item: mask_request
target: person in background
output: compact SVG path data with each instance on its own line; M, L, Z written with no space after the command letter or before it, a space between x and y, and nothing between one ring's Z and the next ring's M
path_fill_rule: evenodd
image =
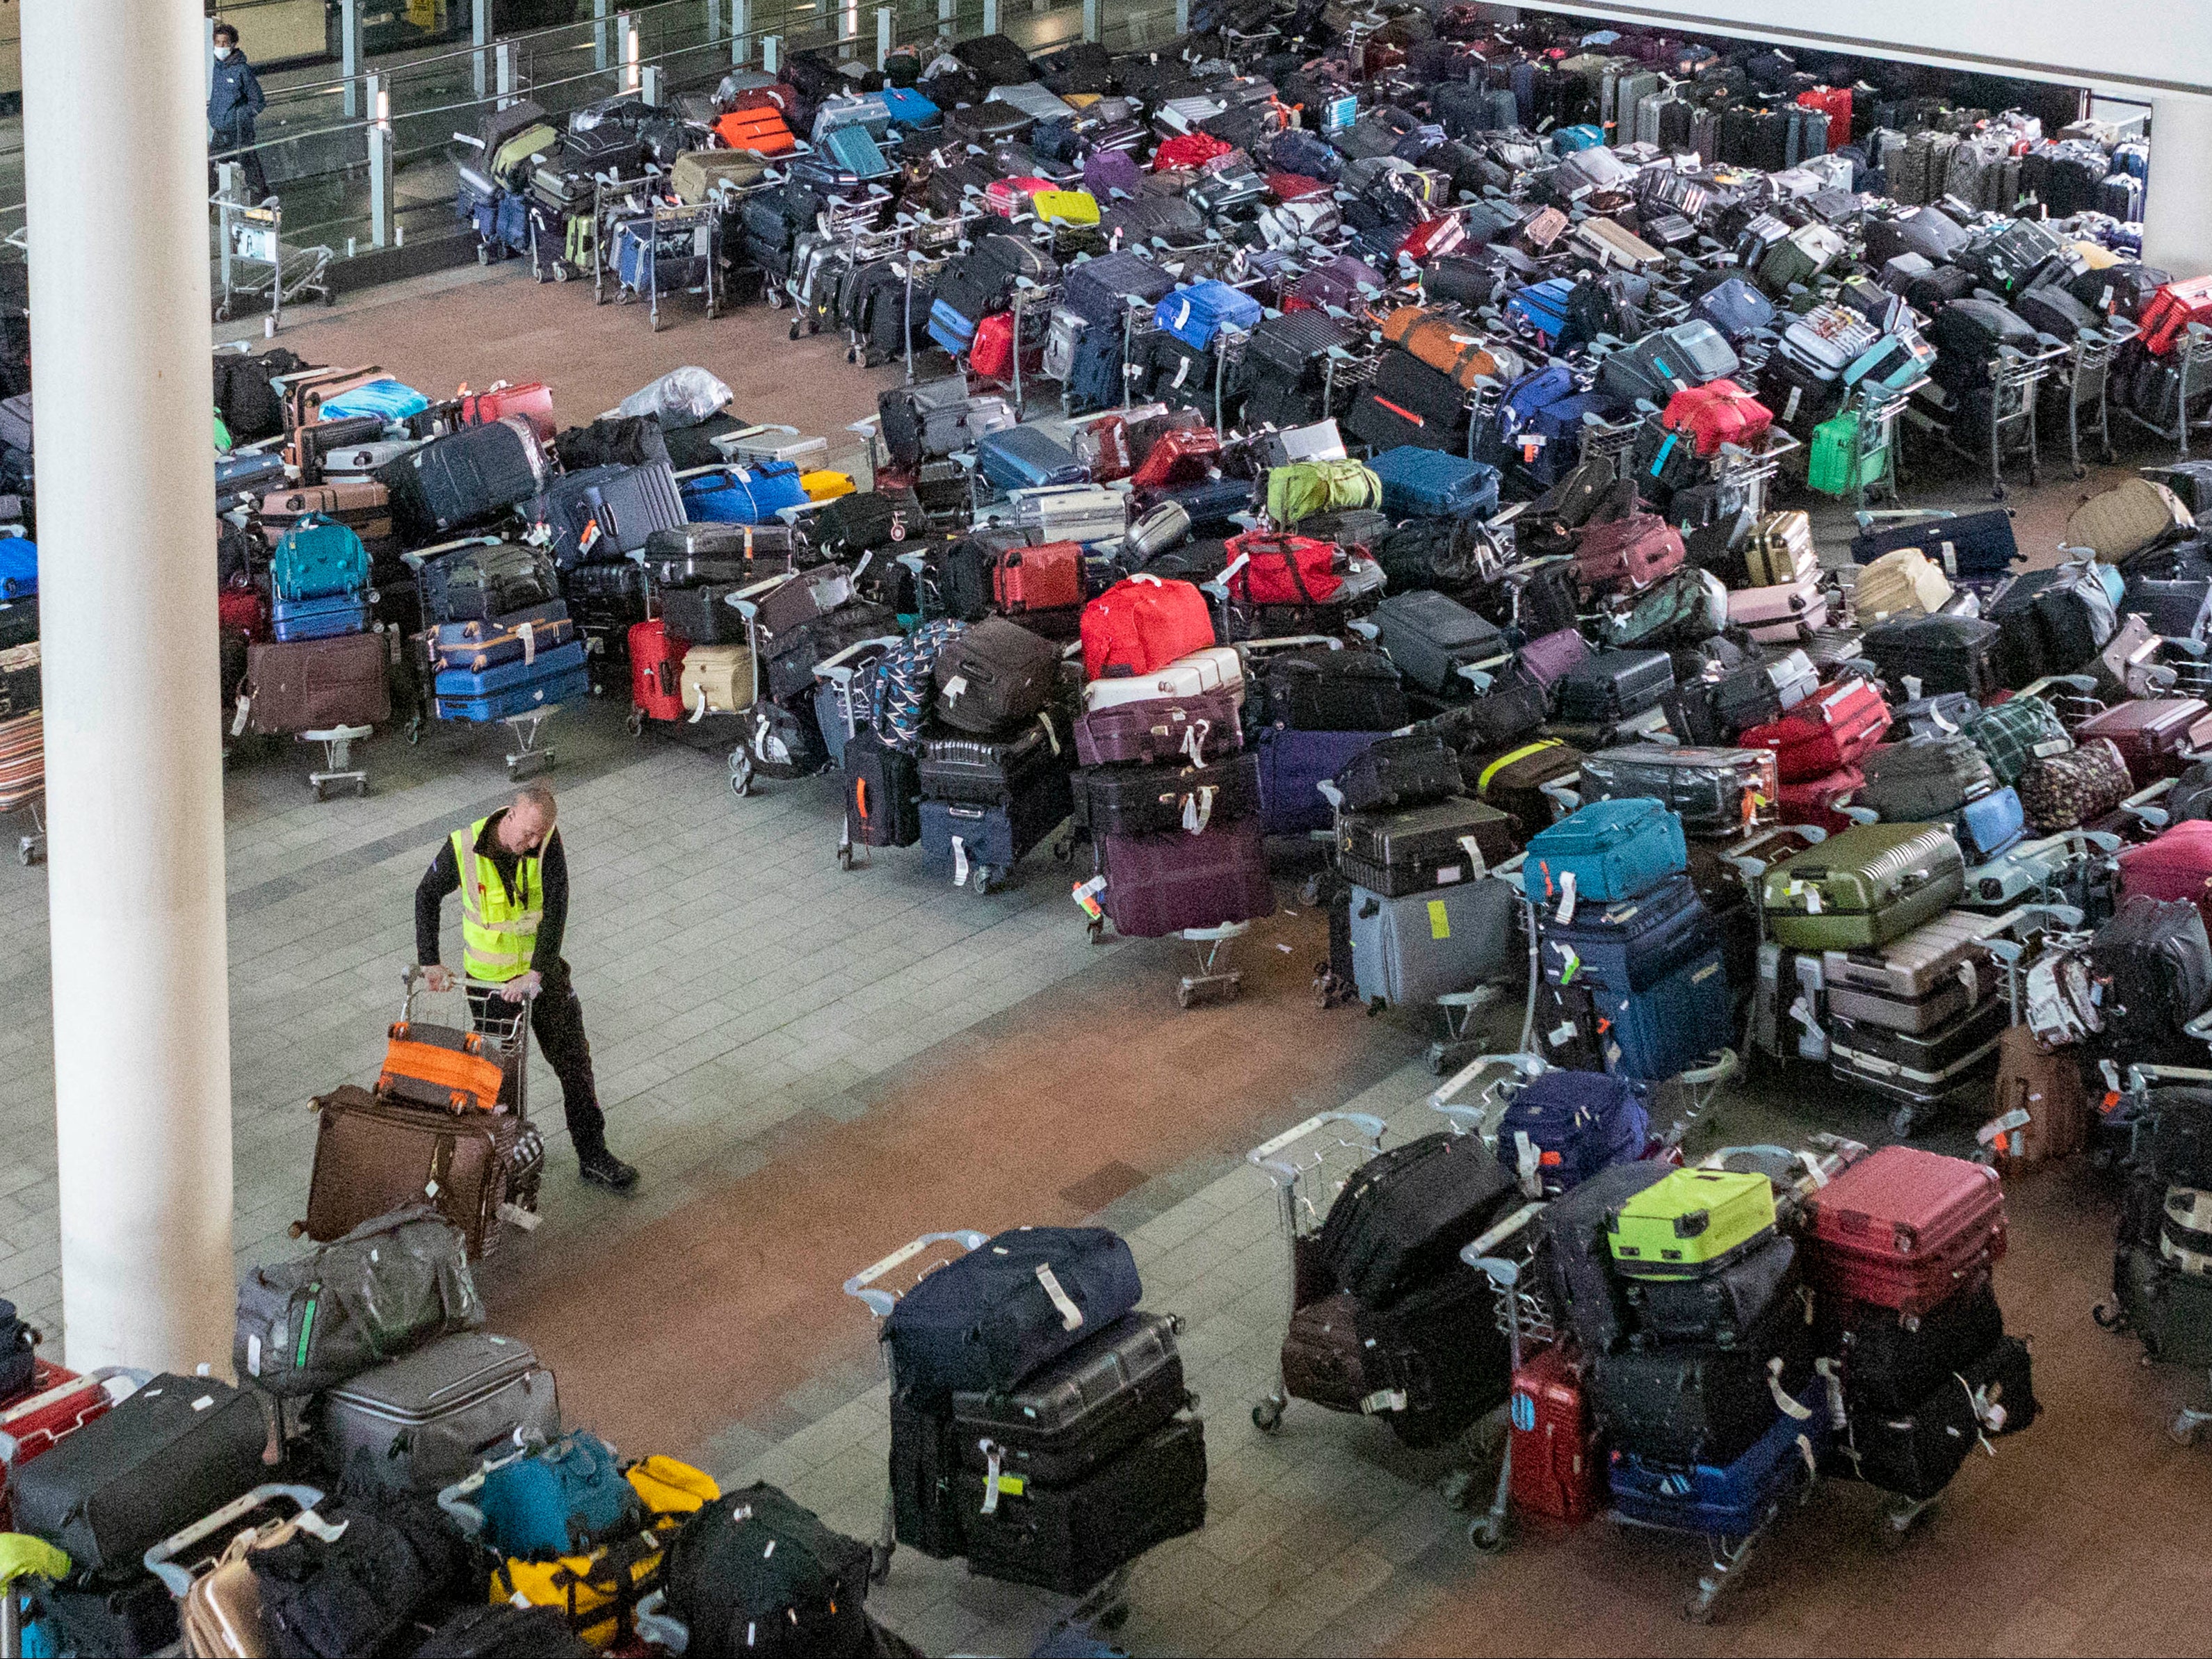
M541 781L524 785L508 805L452 834L418 886L415 903L418 959L432 991L453 989L457 976L439 962L443 899L458 890L463 896L464 968L472 1012L480 1024L494 997L511 1002L532 995L531 1028L562 1088L567 1125L584 1180L619 1193L634 1186L638 1172L608 1151L580 1001L561 951L568 912L568 883L553 791Z
M228 22L218 22L211 33L216 54L210 85L207 115L211 134L211 149L218 155L234 151L243 171L250 204L258 205L271 195L264 168L255 149L256 118L265 106L265 97L258 77L241 49L238 30Z

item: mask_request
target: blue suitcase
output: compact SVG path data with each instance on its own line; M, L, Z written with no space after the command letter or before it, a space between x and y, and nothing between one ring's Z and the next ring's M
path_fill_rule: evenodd
M470 228L481 241L488 245L495 239L497 200L501 192L489 177L472 167L459 167L455 208L456 220Z
M774 523L780 510L806 505L808 501L797 465L784 461L770 461L748 465L733 465L696 474L679 480L683 503L691 522L756 525Z
M1158 303L1154 316L1155 325L1194 349L1207 350L1218 331L1225 327L1249 331L1261 320L1262 308L1255 298L1219 281L1209 279L1170 292Z
M538 684L585 672L587 653L583 641L573 640L538 654L533 662L517 659L479 671L446 669L436 673L434 690L441 701L498 698Z
M1260 765L1260 817L1263 835L1293 835L1334 829L1334 811L1316 786L1334 777L1342 768L1385 733L1369 732L1307 732L1270 726L1256 733L1254 742Z
M580 666L547 679L532 681L507 691L477 696L437 695L434 701L437 719L480 724L499 720L540 708L582 701L590 696L590 674L587 667Z
M1580 124L1559 129L1551 137L1555 153L1564 155L1603 145L1605 140L1602 128L1595 125Z
M976 325L941 298L933 301L927 319L927 331L931 339L948 354L957 356L969 350L972 344Z
M0 599L11 599L35 595L38 591L38 564L36 544L27 537L11 535L0 538Z
M1088 471L1066 448L1035 427L1016 426L988 434L976 444L977 465L988 480L1001 491L1079 484L1088 482Z
M276 599L272 605L271 629L274 639L281 642L324 639L368 632L373 618L374 595L361 592L299 599Z
M1155 306L1173 289L1174 278L1159 264L1132 252L1116 251L1080 262L1068 268L1064 284L1063 304L1089 322L1121 325L1126 307L1133 300Z
M1610 1462L1608 1480L1616 1512L1623 1520L1646 1526L1739 1540L1758 1530L1771 1505L1810 1483L1834 1432L1833 1417L1824 1380L1817 1382L1797 1398L1805 1418L1778 1412L1775 1424L1747 1451L1724 1468L1701 1464L1685 1468L1649 1463L1626 1449L1617 1449Z
M1419 446L1401 446L1375 457L1369 464L1382 483L1383 510L1394 518L1491 516L1498 508L1500 475L1495 467Z
M1745 278L1732 276L1714 285L1694 302L1690 309L1693 319L1707 322L1733 346L1740 343L1758 331L1772 325L1776 313L1772 303Z
M387 378L352 387L321 403L319 419L323 422L369 416L391 423L407 420L429 409L428 397L394 379Z
M1565 329L1567 301L1574 285L1565 278L1552 278L1524 287L1506 301L1506 310L1534 330L1555 340ZM1571 388L1573 379L1569 372L1561 368L1556 372L1565 376L1565 385ZM1553 373L1547 369L1537 373Z
M842 167L862 180L886 177L894 170L865 126L856 123L839 127L817 141L820 148Z
M1998 857L2022 840L2025 831L2024 809L2015 787L2008 786L1966 804L1950 820L1968 866L1979 866Z
M1643 991L1617 991L1592 986L1585 992L1596 1012L1599 1056L1606 1069L1628 1078L1656 1082L1705 1065L1735 1039L1734 1000L1720 949L1717 945Z
M1549 908L1539 912L1540 961L1546 980L1553 984L1600 987L1618 992L1638 992L1649 988L1720 942L1718 927L1686 872L1668 877L1640 896L1608 904L1593 902L1579 904L1571 922L1561 923Z
M1650 1139L1648 1112L1635 1085L1621 1077L1555 1068L1534 1078L1513 1096L1500 1120L1497 1135L1497 1156L1505 1168L1540 1179L1546 1195L1556 1195L1614 1164L1635 1162L1642 1157Z
M1538 833L1528 842L1523 874L1524 891L1538 907L1549 907L1563 898L1566 878L1571 873L1578 902L1602 903L1636 897L1687 867L1686 843L1680 817L1655 799L1629 796L1594 802Z
M495 214L496 242L514 253L528 253L531 248L531 222L530 200L526 196L502 191L498 200Z
M370 560L360 537L349 527L319 514L310 514L279 537L270 559L270 578L274 597L280 600L299 600L362 593L370 584Z
M934 101L911 88L886 87L868 95L884 103L892 125L919 131L933 129L943 125L943 112Z
M432 645L434 659L439 670L460 669L477 672L531 657L534 661L574 639L574 628L564 601L557 600L492 619L435 623Z
M216 489L218 498L243 495L252 496L282 487L286 480L286 466L280 454L266 452L254 452L219 458L215 464Z
M964 874L971 885L980 878L992 885L1004 881L1015 865L1066 820L1073 807L1069 773L1056 767L1033 775L1011 801L983 804L924 799L920 804L921 844L925 870L951 880Z

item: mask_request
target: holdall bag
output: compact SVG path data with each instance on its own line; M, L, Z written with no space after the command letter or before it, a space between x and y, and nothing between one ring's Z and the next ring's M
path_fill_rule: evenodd
M1139 574L1118 582L1085 605L1080 620L1085 679L1148 675L1170 660L1216 644L1211 611L1202 593L1192 584Z
M1863 568L1850 594L1854 620L1862 625L1878 623L1893 616L1930 615L1941 611L1952 597L1953 587L1940 568L1917 548L1904 548L1883 555Z
M2067 547L2087 550L2106 563L2120 563L2176 532L2193 530L2196 522L2191 511L2167 485L2148 478L2136 477L2087 500L2068 518L2064 538Z
M1988 761L1993 777L2000 786L2014 785L2034 761L2046 754L2063 753L2074 744L2051 705L2038 697L2014 697L1977 711L1963 728Z
M300 601L358 592L366 589L370 582L370 560L359 536L350 528L330 518L311 514L289 528L276 542L270 568L272 589L278 601Z
M313 1394L453 1332L481 1327L485 1316L468 1267L466 1235L431 1208L414 1206L372 1221L296 1261L251 1269L240 1283L234 1347L234 1370L264 1391L281 1396Z
M1595 802L1529 837L1522 884L1530 902L1542 908L1568 900L1604 902L1635 897L1686 867L1687 852L1681 820L1656 799L1635 798Z
M1681 818L1685 835L1728 837L1771 815L1780 791L1772 754L1757 750L1635 744L1598 751L1583 760L1578 793L1584 802L1627 797L1655 798Z
M866 1651L870 1625L865 1609L871 1561L869 1547L823 1526L817 1516L770 1485L757 1484L719 1496L693 1514L671 1540L660 1569L669 1608L688 1632L687 1652L700 1659L740 1659L740 1656L824 1656L826 1659L856 1658Z
M1778 1389L1766 1398L1765 1412L1741 1454L1727 1458L1707 1455L1708 1445L1734 1443L1739 1434L1720 1441L1703 1440L1693 1454L1649 1455L1642 1443L1612 1458L1606 1474L1613 1512L1626 1522L1718 1539L1751 1537L1798 1492L1814 1480L1837 1431L1828 1382L1808 1375L1794 1395ZM1747 1391L1739 1397L1745 1418L1759 1410Z
M2108 738L2095 739L2058 753L2038 756L2021 770L2015 783L2029 830L2039 836L2082 827L2113 810L2132 793L2135 786L2122 753Z
M1853 1414L1850 1425L1850 1469L1862 1480L1916 1501L1926 1501L1941 1492L1985 1436L2017 1432L2031 1425L2041 1409L2033 1394L2028 1349L2018 1338L2000 1338L1988 1351L1960 1366L1906 1413Z
M1382 502L1381 479L1364 463L1348 459L1298 461L1268 471L1266 502L1269 522L1285 529L1291 529L1315 514L1376 507Z
M1224 583L1231 597L1242 604L1281 605L1328 604L1343 589L1344 579L1334 568L1339 552L1334 544L1295 535L1276 536L1251 532L1230 538L1226 544L1231 567Z
M1572 1188L1613 1165L1640 1159L1650 1142L1648 1114L1635 1086L1624 1079L1602 1074L1554 1069L1533 1077L1508 1101L1497 1130L1498 1158L1526 1191L1551 1197Z
M1456 755L1440 738L1427 732L1382 738L1362 749L1336 775L1334 781L1346 811L1360 813L1423 805L1455 793L1462 785Z
M1491 750L1523 739L1540 727L1546 716L1547 701L1543 684L1518 663L1495 676L1482 694L1468 702L1449 705L1425 724L1459 750Z
M1003 1391L1133 1310L1143 1292L1127 1242L1105 1229L1043 1227L1005 1231L930 1274L899 1301L884 1326L897 1386L919 1409L941 1410L957 1390Z
M1739 741L1743 747L1771 749L1776 755L1779 776L1784 783L1806 781L1854 765L1881 740L1890 725L1889 711L1879 690L1859 678L1844 681L1786 711L1779 720L1741 732Z
M1399 668L1389 658L1378 652L1332 648L1326 645L1267 653L1254 665L1255 672L1247 680L1255 725L1304 732L1392 732L1409 723Z
M2212 953L2202 915L2193 904L2136 895L2124 899L2097 933L2091 947L2091 972L2101 983L2103 1026L2115 1050L2172 1062L2179 1048L2177 1035L2212 995ZM2157 1166L2176 1174L2188 1174L2175 1159L2160 1153Z
M1771 867L1762 878L1762 900L1770 936L1778 944L1801 950L1855 949L1884 945L1933 918L1962 894L1965 866L1957 842L1946 828L1929 824L1855 824Z
M481 1516L481 1534L487 1546L501 1555L523 1558L582 1554L638 1526L643 1515L636 1490L623 1476L613 1449L588 1431L577 1430L517 1457L486 1468L481 1486L467 1499Z
M1667 402L1660 422L1667 434L1650 470L1655 478L1662 473L1680 434L1687 437L1698 458L1710 459L1717 455L1724 444L1748 449L1762 441L1771 424L1771 413L1748 392L1732 380L1724 379L1675 392Z
M1387 1150L1361 1166L1338 1194L1315 1240L1314 1253L1328 1284L1373 1308L1388 1308L1402 1294L1455 1266L1458 1249L1490 1224L1516 1193L1516 1182L1476 1138L1437 1132Z

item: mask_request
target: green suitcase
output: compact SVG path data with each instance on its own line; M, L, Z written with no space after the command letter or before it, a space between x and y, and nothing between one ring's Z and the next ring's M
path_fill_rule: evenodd
M1772 1184L1765 1174L1699 1169L1679 1170L1627 1200L1607 1217L1607 1245L1617 1270L1629 1278L1698 1279L1716 1273L1773 1235L1777 1220Z
M1864 949L1885 945L1941 914L1960 897L1964 889L1964 858L1948 827L1918 823L1856 824L1769 868L1763 879L1762 899L1768 935L1775 943L1794 949L1813 951Z

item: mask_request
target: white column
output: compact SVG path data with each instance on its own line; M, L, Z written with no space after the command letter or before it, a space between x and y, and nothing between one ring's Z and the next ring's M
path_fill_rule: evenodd
M76 1370L117 1363L189 1371L204 1361L228 1373L234 1309L232 1133L210 417L207 389L210 305L202 19L198 8L137 0L76 0L23 7L21 43L33 339L50 445L41 461L42 618L61 1264L69 1360ZM130 170L87 159L83 134L112 134Z
M2212 177L2212 99L2176 95L2153 100L2150 132L2151 155L2146 190L2143 255L2145 262L2185 277L2212 274L2212 196L2205 187Z
M471 0L472 83L475 98L481 100L487 97L490 84L489 52L492 33L491 0Z
M339 0L341 73L344 84L342 95L344 118L349 121L362 118L362 89L359 79L365 58L365 41L362 0Z

